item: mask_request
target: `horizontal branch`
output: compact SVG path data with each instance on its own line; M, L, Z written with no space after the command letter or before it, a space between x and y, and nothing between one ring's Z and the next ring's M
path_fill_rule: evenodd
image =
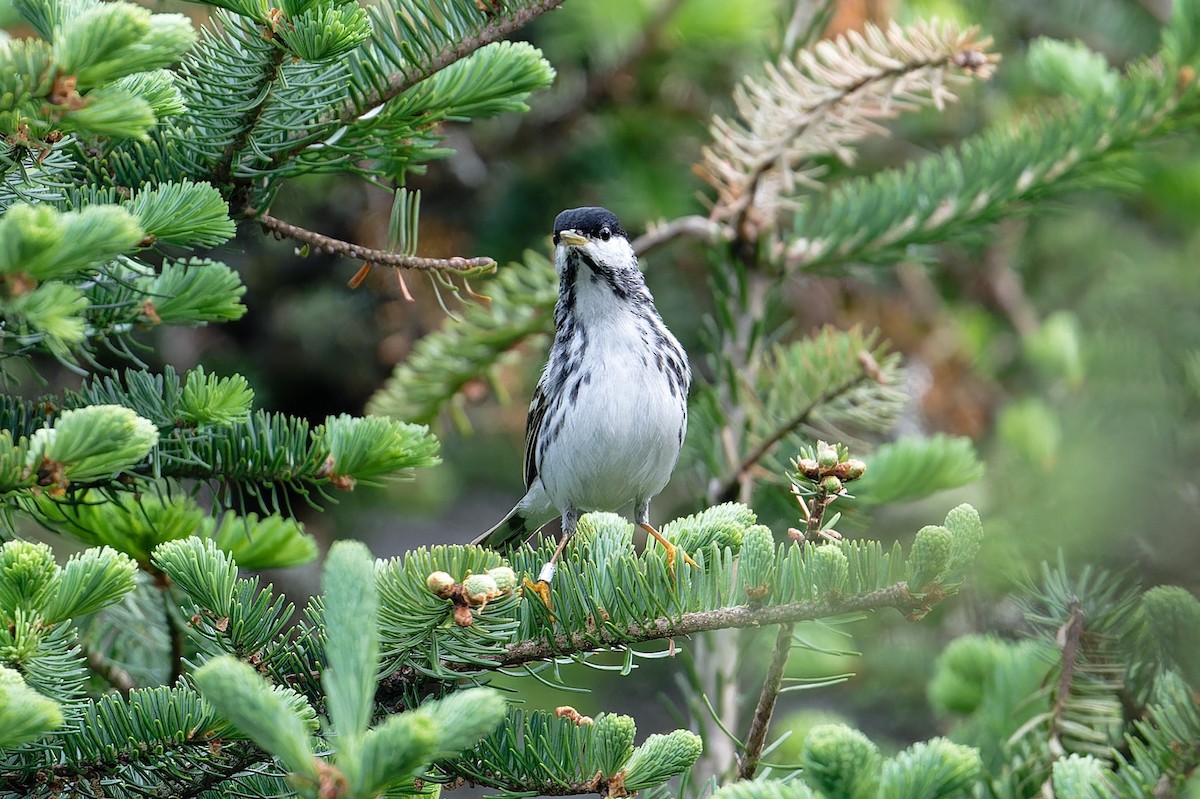
M631 626L618 637L608 630L555 636L551 639L521 641L511 646L498 660L499 667L508 667L595 650L687 635L719 629L757 627L824 618L850 613L894 607L907 617L926 611L943 595L939 592L918 598L911 595L906 583L897 583L890 586L860 595L761 607L743 605L684 614L676 619L660 618L651 621L644 626Z
M529 639L512 644L502 653L492 656L493 669L511 668L531 663L584 653L627 647L632 644L667 639L720 629L759 627L825 618L851 613L889 608L895 608L910 620L920 619L947 594L934 589L916 598L903 582L863 594L761 607L745 605L688 613L673 619L661 617L639 625L631 625L618 635L607 629L558 635L551 638ZM380 681L375 699L389 713L404 711L415 689L427 684L430 678L427 674L406 666ZM476 671L480 668L479 661L468 664L444 664L447 668Z
M438 271L471 272L476 270L495 268L496 262L490 257L455 257L444 259L409 256L390 251L365 247L321 234L275 218L267 213L246 209L245 215L260 223L264 229L280 237L289 238L306 244L316 250L330 254L368 262L372 264L424 271Z

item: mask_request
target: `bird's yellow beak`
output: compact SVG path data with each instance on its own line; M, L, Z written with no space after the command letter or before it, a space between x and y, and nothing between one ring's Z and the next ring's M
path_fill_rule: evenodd
M559 233L559 241L571 247L578 247L586 245L589 242L587 238L573 231L563 231Z

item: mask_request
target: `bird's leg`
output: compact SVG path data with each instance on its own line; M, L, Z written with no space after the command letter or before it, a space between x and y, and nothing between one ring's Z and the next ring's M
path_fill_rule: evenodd
M570 538L574 535L579 519L579 511L569 505L564 511L562 517L562 531L560 540L550 560L542 566L536 583L529 581L527 577L524 583L526 587L540 597L547 608L552 609L552 603L550 597L550 584L556 572L557 562Z
M666 553L667 565L673 580L675 579L675 564L677 551L681 553L685 562L694 567L698 568L698 564L685 552L670 542L649 523L649 499L637 504L635 517L636 523L657 540L663 547Z

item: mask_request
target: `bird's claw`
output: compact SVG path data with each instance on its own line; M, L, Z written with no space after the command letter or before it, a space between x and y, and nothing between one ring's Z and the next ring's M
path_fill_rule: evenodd
M540 579L536 582L532 581L527 577L523 581L523 585L524 589L537 595L541 600L548 610L553 611L553 606L550 594L550 582Z
M640 526L645 530L661 544L665 551L668 568L674 583L675 579L675 564L677 557L677 553L682 554L683 559L686 563L695 568L700 567L688 553L670 542L659 532L651 525L647 523L641 523Z

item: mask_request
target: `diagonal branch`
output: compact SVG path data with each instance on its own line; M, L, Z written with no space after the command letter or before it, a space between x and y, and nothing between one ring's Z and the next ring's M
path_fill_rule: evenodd
M719 502L732 501L736 498L739 487L749 476L754 467L785 437L809 421L814 413L821 407L856 388L865 381L878 378L877 373L873 375L870 370L865 370L853 378L830 388L815 398L792 417L782 424L745 455L734 471L721 486L717 496Z
M1049 745L1051 755L1056 758L1063 757L1067 751L1062 742L1062 733L1063 721L1067 713L1081 652L1081 642L1084 632L1084 611L1078 599L1072 598L1068 608L1068 619L1058 631L1057 637L1061 647L1061 668L1052 713L1051 733Z
M354 123L358 118L397 97L433 75L489 44L502 40L543 14L560 6L566 0L538 0L529 5L494 19L475 33L448 43L436 52L418 68L393 74L382 88L368 93L348 103L332 114L326 122L347 125ZM267 171L289 161L310 145L307 141L275 154Z
M695 238L710 244L714 244L727 236L725 227L705 217L698 215L688 215L648 227L647 231L632 242L633 249L640 257L657 248L683 236Z
M410 256L386 250L369 248L337 239L279 220L266 213L247 208L244 214L260 223L266 231L307 244L318 251L379 265L422 271L442 271L468 273L493 270L496 265L494 259L487 257L455 257L444 259Z
M361 114L389 101L441 70L464 58L486 45L501 40L545 13L561 5L565 0L540 0L513 12L496 18L472 36L466 36L443 47L418 69L393 75L383 89L366 94L361 100L348 105L343 109L341 118L342 122L350 122Z

